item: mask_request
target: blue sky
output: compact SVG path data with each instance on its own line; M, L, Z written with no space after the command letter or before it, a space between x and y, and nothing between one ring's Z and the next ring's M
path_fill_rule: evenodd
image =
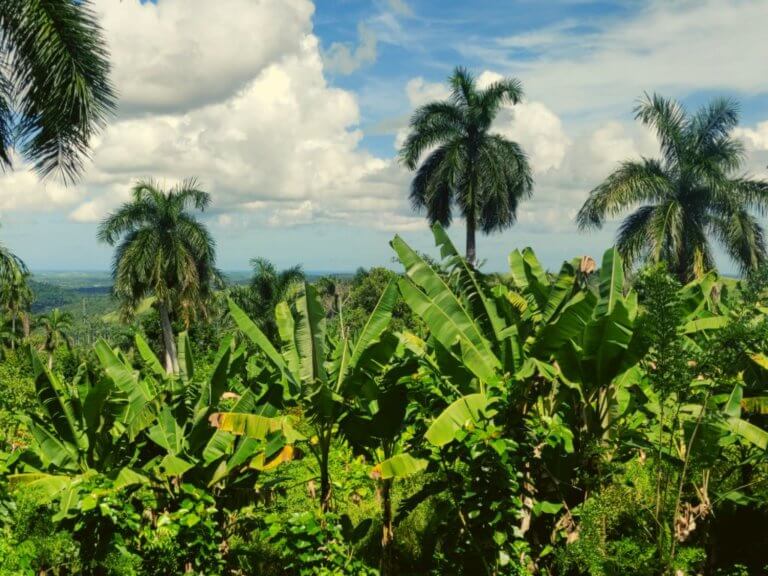
M187 176L198 176L215 201L212 211L204 216L218 243L220 268L244 270L250 257L263 255L282 267L301 262L309 270L353 270L359 266L394 265L388 242L397 232L423 251L432 249L426 224L407 204L408 174L395 160L396 145L404 136L409 114L419 104L445 95L445 80L455 65L465 65L486 80L501 74L521 78L527 95L524 105L502 111L494 129L522 144L531 155L536 181L534 197L521 207L518 224L506 232L479 239L479 253L488 269L503 270L510 250L531 244L549 268L577 254L599 255L612 241L615 223L596 233L580 234L574 229L572 217L588 193L622 159L655 153L655 140L632 121L632 104L645 91L658 91L694 108L716 95L732 95L743 104L740 133L750 153L745 172L768 177L768 45L764 40L768 3L756 0L592 2L588 0L451 2L431 0L229 0L227 12L206 0L161 0L146 5L134 0L96 0L113 56L114 77L121 99L117 117L93 144L93 161L77 186L66 188L55 182L40 182L20 161L15 172L0 175L0 240L22 256L34 270L102 270L108 268L112 250L95 242L97 222L127 198L135 178L156 177L169 184ZM463 245L463 229L458 221L450 232Z

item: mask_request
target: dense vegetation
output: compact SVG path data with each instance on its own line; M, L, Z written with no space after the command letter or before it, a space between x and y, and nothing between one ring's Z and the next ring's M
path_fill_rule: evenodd
M499 106L519 102L523 87L511 78L480 88L469 72L458 68L451 77L451 98L417 109L400 157L416 173L410 192L415 209L425 209L440 254L436 259L417 253L399 236L390 243L401 268L361 270L351 278L308 278L299 266L283 271L256 257L249 283L229 284L216 269L215 243L196 213L210 206L210 196L191 179L165 191L152 181L137 182L130 201L104 219L98 239L115 247L111 295L78 316L77 301L32 280L24 262L0 244L0 575L56 574L131 575L189 574L342 575L445 574L474 575L742 575L768 572L768 271L763 230L753 213L766 209L768 183L734 175L743 163L743 149L730 135L738 120L733 102L719 100L690 116L675 103L653 95L639 104L636 117L659 133L662 159L625 162L591 193L576 221L586 228L643 203L620 227L617 246L606 251L600 264L585 255L547 272L530 249L512 251L505 274L485 274L477 266L475 235L512 226L518 204L534 191L525 151L491 131ZM76 177L89 140L113 106L108 59L88 2L0 0L0 164L9 164L14 146L45 174L55 169ZM744 272L738 282L717 275L710 240L718 240ZM457 209L467 224L466 257L460 255L445 231Z
M297 281L269 318L250 318L232 299L217 309L220 341L209 347L204 336L184 331L178 335L179 373L168 372L153 351L163 348L156 317L137 323L131 342L115 347L104 339L77 355L60 345L50 370L43 347L9 351L3 364L3 541L2 570L9 574L46 570L56 573L157 574L177 573L416 574L561 574L758 573L765 564L768 433L765 429L768 328L763 312L768 295L766 278L755 272L739 283L719 279L713 271L683 287L662 268L650 268L626 281L619 253L609 249L598 271L588 257L564 263L557 275L544 271L530 250L511 253L509 274L485 276L468 265L439 226L433 230L442 258L430 263L397 237L392 244L405 273L371 270L348 282Z

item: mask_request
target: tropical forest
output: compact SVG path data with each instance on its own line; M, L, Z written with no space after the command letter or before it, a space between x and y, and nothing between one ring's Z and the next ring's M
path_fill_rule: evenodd
M190 171L175 179L163 173L129 173L127 186L114 186L82 246L110 256L112 269L78 275L42 271L41 253L0 233L0 576L131 575L505 576L540 575L740 576L768 574L768 245L764 226L768 208L768 179L753 173L739 99L711 92L694 103L648 86L623 104L632 127L653 141L653 153L631 153L608 165L571 214L573 245L559 262L515 240L515 232L540 190L536 152L497 127L499 116L526 109L526 74L492 76L454 62L430 96L412 104L398 139L394 165L406 176L398 193L428 244L414 242L410 227L388 234L387 258L372 266L360 249L358 269L313 271L313 239L299 238L305 258L284 267L280 241L248 247L240 272L226 272L214 216L229 208L220 192L237 173L238 158L215 162L221 181L191 170L200 158L169 157ZM129 128L107 133L123 112L120 70L100 3L87 0L0 0L0 209L4 218L24 173L66 196L105 175L89 176L105 139L138 138ZM323 54L325 68L367 65L366 28L361 26L359 48L338 44ZM230 126L225 132L195 135L219 147L253 133ZM162 15L166 2L113 2ZM403 21L416 16L410 3L388 2ZM579 241L609 237L597 253L580 250ZM201 3L215 24L228 3ZM328 175L309 161L302 176L319 182ZM252 29L257 44L289 30ZM288 118L299 104L280 100L269 105ZM45 252L55 256L59 232L51 225ZM206 55L189 49L185 66L205 65ZM175 71L158 66L155 74L175 83ZM325 146L308 133L306 147ZM226 114L249 113L227 103Z

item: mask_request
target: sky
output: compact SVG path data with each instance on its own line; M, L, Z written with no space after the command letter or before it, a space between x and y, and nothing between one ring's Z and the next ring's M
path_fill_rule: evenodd
M169 186L186 177L197 177L214 202L202 217L217 241L218 265L223 270L246 270L250 257L266 257L279 266L301 264L309 271L351 271L361 266L395 266L389 241L398 233L419 250L435 251L424 215L413 213L408 203L409 172L397 162L397 148L407 134L408 117L418 105L447 97L446 79L457 64L470 68L482 84L504 75L521 79L526 95L523 103L502 109L492 129L521 144L530 157L535 179L534 196L519 207L517 224L505 232L478 238L478 253L486 270L503 271L511 250L531 245L547 267L556 268L562 260L586 254L598 257L612 243L617 223L611 222L598 232L580 233L574 225L574 215L591 190L622 160L658 154L656 138L633 120L632 107L646 90L675 98L692 110L714 96L732 96L741 103L741 123L737 133L749 150L745 173L768 179L768 44L765 40L768 4L765 0L594 1L586 0L472 0L229 0L225 3L206 0L94 0L111 54L119 104L116 116L92 143L92 159L78 184L66 186L52 179L41 182L18 158L13 172L0 173L0 239L34 270L108 270L113 251L95 240L98 222L128 198L137 178L153 178ZM463 247L464 228L458 219L449 231L458 245ZM730 262L721 258L722 269L733 270Z

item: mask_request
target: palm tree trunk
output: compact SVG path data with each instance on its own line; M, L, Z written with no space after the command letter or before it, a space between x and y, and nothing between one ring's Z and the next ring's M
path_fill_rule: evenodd
M382 552L380 564L380 572L382 576L391 576L395 573L394 568L394 542L391 491L392 483L392 479L382 479L379 484L379 495L381 500L382 510Z
M165 368L167 374L178 374L179 368L177 351L174 336L167 306L163 303L159 304L159 312L163 336L165 352Z
M24 312L22 316L22 322L24 338L28 339L30 335L30 318L28 312Z
M466 220L466 259L470 265L474 267L476 260L476 245L475 241L476 231L476 226L474 214L468 214Z
M16 314L15 310L12 314L11 320L12 324L12 328L11 349L13 350L15 349L16 333Z

